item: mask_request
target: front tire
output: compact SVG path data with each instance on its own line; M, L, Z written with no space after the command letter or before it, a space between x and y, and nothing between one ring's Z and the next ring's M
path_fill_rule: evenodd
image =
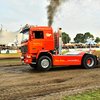
M44 71L45 71L49 70L52 66L52 62L50 58L47 56L43 56L39 58L37 65L37 69Z
M85 56L82 61L82 66L86 68L87 69L91 69L95 67L96 65L96 58L92 55L85 55Z

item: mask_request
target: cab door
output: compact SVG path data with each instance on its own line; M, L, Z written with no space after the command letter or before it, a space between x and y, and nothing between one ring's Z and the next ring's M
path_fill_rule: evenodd
M37 53L39 51L37 50L41 50L45 49L44 35L44 32L42 31L32 31L31 40L31 53Z

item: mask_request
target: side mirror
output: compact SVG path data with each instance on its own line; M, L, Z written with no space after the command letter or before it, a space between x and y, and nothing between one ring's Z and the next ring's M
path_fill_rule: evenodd
M31 39L34 39L35 38L34 33L34 31L31 35Z

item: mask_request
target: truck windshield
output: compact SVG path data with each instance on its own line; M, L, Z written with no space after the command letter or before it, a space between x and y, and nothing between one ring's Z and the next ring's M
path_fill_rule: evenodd
M29 30L27 30L23 32L22 35L22 41L20 42L25 42L29 40Z

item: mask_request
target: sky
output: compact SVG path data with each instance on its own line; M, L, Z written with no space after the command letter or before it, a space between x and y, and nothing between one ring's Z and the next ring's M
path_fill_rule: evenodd
M100 39L100 0L69 0L65 2L58 8L58 10L56 14L55 13L54 21L52 25L53 30L54 32L58 30L58 28L62 28L62 31L68 33L71 38L71 40L72 42L78 32L83 34L87 32L90 32L93 36L94 34L94 38L99 37ZM47 10L46 8L49 3L49 1L47 0L0 0L0 25L4 26L3 27L3 29L10 31L15 31L19 30L20 27L25 25L25 24L42 26L46 26L48 25L47 14Z

